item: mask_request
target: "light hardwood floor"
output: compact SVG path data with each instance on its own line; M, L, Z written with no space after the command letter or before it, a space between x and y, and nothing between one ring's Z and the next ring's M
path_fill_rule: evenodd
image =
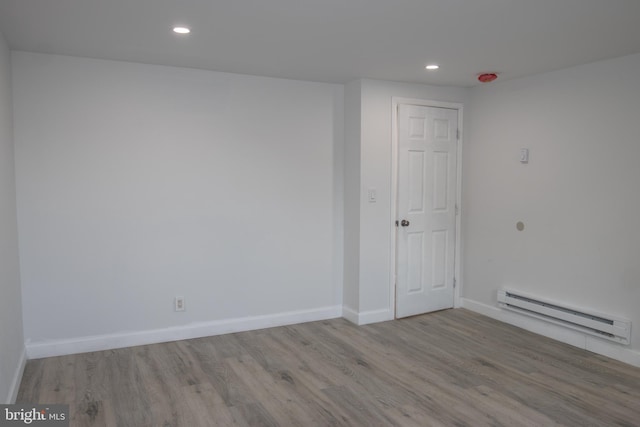
M19 403L69 403L73 426L221 426L242 425L265 426L594 426L640 426L640 369L518 329L463 309L455 309L400 320L359 327L340 319L199 339L28 361L18 398Z

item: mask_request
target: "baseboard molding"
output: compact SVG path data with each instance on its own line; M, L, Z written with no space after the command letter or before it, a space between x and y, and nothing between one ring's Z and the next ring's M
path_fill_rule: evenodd
M9 393L7 397L6 404L11 404L15 403L20 386L22 379L27 360L26 348L23 348L15 374L9 389Z
M358 312L347 306L343 306L343 310L342 315L345 319L357 325L359 324L358 316Z
M462 307L486 316L556 340L577 347L638 367L640 367L640 352L629 348L623 345L599 339L590 335L585 334L550 323L506 310L468 299L462 297Z
M342 317L342 306L331 306L321 308L288 312L269 315L255 316L197 323L182 326L151 330L83 337L72 339L35 342L27 342L26 349L28 358L32 359L82 353L166 342L254 330L300 323L337 318Z
M640 368L640 351L636 351L626 348L621 345L610 344L610 342L599 340L596 337L586 336L586 350L626 363Z
M395 319L394 318L393 313L388 309L375 310L363 312L358 312L346 306L343 306L343 317L353 323L357 325L363 325L391 320Z

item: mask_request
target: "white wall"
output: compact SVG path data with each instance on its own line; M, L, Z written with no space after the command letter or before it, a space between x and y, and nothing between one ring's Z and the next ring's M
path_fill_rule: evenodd
M640 226L640 200L638 186L640 177L640 54L526 78L478 87L473 90L471 101L471 121L464 156L464 217L465 229L464 296L471 301L495 307L497 289L504 286L578 306L631 319L634 325L631 349L640 349ZM530 148L530 163L525 165L518 162L519 148ZM521 232L516 230L516 221L524 221L525 229Z
M0 34L0 403L10 402L14 400L24 363L24 345L22 319L22 308L19 267L15 188L11 90L11 69L10 54L2 34Z
M635 183L640 181L639 155L640 55L630 56L541 75L468 89L358 79L345 86L281 80L184 69L16 52L13 56L16 161L25 333L32 347L142 331L187 327L242 318L304 312L316 317L329 316L343 302L351 320L366 323L392 318L390 287L392 96L465 104L463 177L464 295L467 302L494 308L496 289L505 286L627 318L639 325L640 275L636 260L640 247L640 229L633 226L640 210ZM2 239L2 280L17 294L0 316L19 317L19 280L17 264L10 154L3 153L1 230L10 236ZM1 91L2 151L11 152L11 120L7 50L3 46ZM20 327L3 330L0 368L14 374L21 349ZM186 296L187 312L172 312L173 296ZM521 146L531 149L531 163L522 166L516 159ZM6 362L4 339L15 343L13 362ZM372 187L377 189L378 203L368 203L365 192ZM635 327L631 349L640 349L640 334ZM526 223L523 233L515 230L517 220Z
M342 188L343 86L283 80L138 64L16 52L13 56L17 187L26 337L33 344L130 331L143 331L254 316L267 316L300 311L326 315L342 303L342 257L334 258L342 246L342 195L336 189ZM187 312L173 312L173 297L185 296Z
M392 224L395 219L391 219L392 145L392 97L415 98L436 101L463 103L467 100L468 88L443 87L372 80L361 80L359 89L360 93L360 139L346 137L347 154L350 148L360 150L359 157L347 155L347 168L358 168L359 226L358 293L358 307L352 308L359 313L359 322L363 323L391 319L394 315L390 297L391 287L391 258L390 245L392 233ZM367 199L368 188L376 188L378 201L370 204ZM345 176L347 189L353 184L354 177ZM345 282L345 287L353 285L349 282ZM359 165L352 164L357 160L361 161ZM347 89L347 101L349 97L349 89ZM359 142L359 147L352 147Z
M345 225L344 248L344 294L343 303L345 307L345 317L356 315L359 310L360 231L360 175L361 153L360 147L361 129L361 81L357 80L349 83L345 87L345 158L344 213Z

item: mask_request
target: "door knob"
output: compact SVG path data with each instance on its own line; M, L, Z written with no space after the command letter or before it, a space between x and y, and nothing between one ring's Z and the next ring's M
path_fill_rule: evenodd
M406 227L410 225L410 222L407 220L403 219L400 224L402 227Z

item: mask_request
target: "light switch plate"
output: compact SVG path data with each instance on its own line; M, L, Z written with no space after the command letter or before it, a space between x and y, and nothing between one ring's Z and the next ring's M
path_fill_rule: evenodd
M369 188L368 191L368 201L371 203L375 203L377 200L377 190L374 188Z

